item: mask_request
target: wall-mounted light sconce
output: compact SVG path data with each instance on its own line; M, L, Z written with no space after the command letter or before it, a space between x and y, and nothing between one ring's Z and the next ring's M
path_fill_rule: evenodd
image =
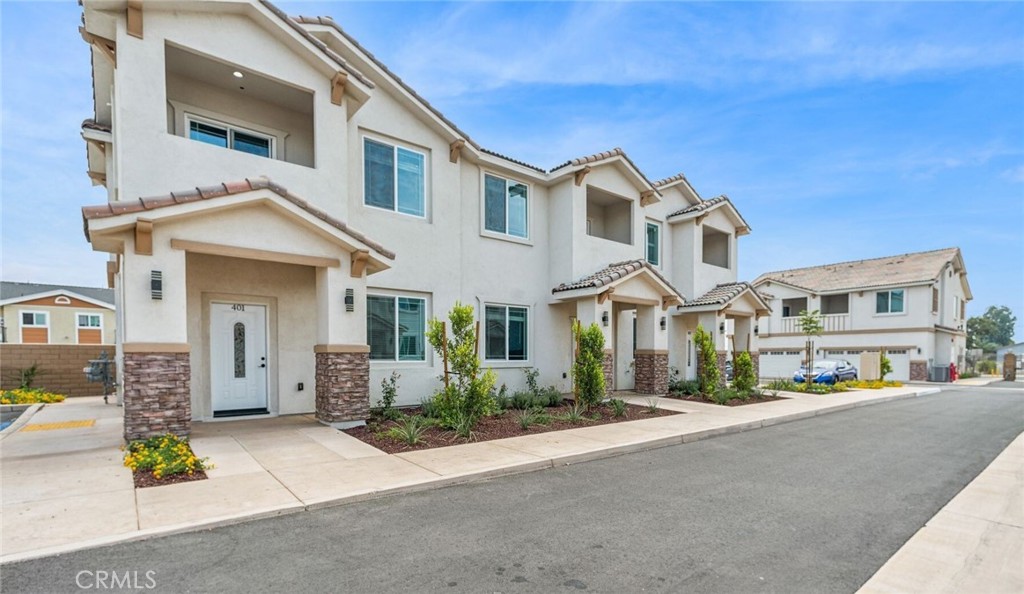
M725 334L725 323L723 322L721 322L719 328L720 334Z
M759 326L755 325L754 330L753 328L753 333L755 336L758 335L759 331Z
M150 285L151 293L151 298L154 300L162 300L163 289L162 276L162 271L153 270L151 273Z
M601 318L603 326L607 327L609 324L609 313L606 311L604 311Z
M345 308L347 312L354 312L354 290L350 288L345 290L345 295L344 300Z
M922 352L922 350L919 346L917 349L917 353L919 356Z
M667 327L667 320L666 316L662 316L660 320L660 326L661 330L665 330Z

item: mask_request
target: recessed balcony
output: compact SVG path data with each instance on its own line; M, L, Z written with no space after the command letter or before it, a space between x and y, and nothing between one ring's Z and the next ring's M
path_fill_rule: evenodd
M632 217L632 201L599 189L587 186L587 192L586 229L587 235L629 245L633 244L632 237L633 230Z

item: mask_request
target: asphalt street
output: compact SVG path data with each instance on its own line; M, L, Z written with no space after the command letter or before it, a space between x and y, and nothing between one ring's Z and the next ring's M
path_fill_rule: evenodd
M176 592L759 592L801 593L853 592L1024 429L1024 389L952 387L936 395L864 407L757 430L657 450L510 477L25 562L0 568L0 588L5 592L55 592L97 590L96 572L130 573L141 590Z

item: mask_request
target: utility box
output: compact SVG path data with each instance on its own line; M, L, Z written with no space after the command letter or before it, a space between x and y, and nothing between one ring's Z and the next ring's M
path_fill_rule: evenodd
M937 365L933 365L929 367L928 381L933 382L941 382L946 383L950 382L950 370L949 366Z
M881 353L877 351L866 351L861 353L860 364L858 367L858 378L866 380L876 380L881 379Z

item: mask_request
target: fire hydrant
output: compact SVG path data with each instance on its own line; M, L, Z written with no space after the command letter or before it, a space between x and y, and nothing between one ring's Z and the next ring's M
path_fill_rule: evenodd
M955 363L950 362L950 381L953 382L957 381L958 375L957 369Z

